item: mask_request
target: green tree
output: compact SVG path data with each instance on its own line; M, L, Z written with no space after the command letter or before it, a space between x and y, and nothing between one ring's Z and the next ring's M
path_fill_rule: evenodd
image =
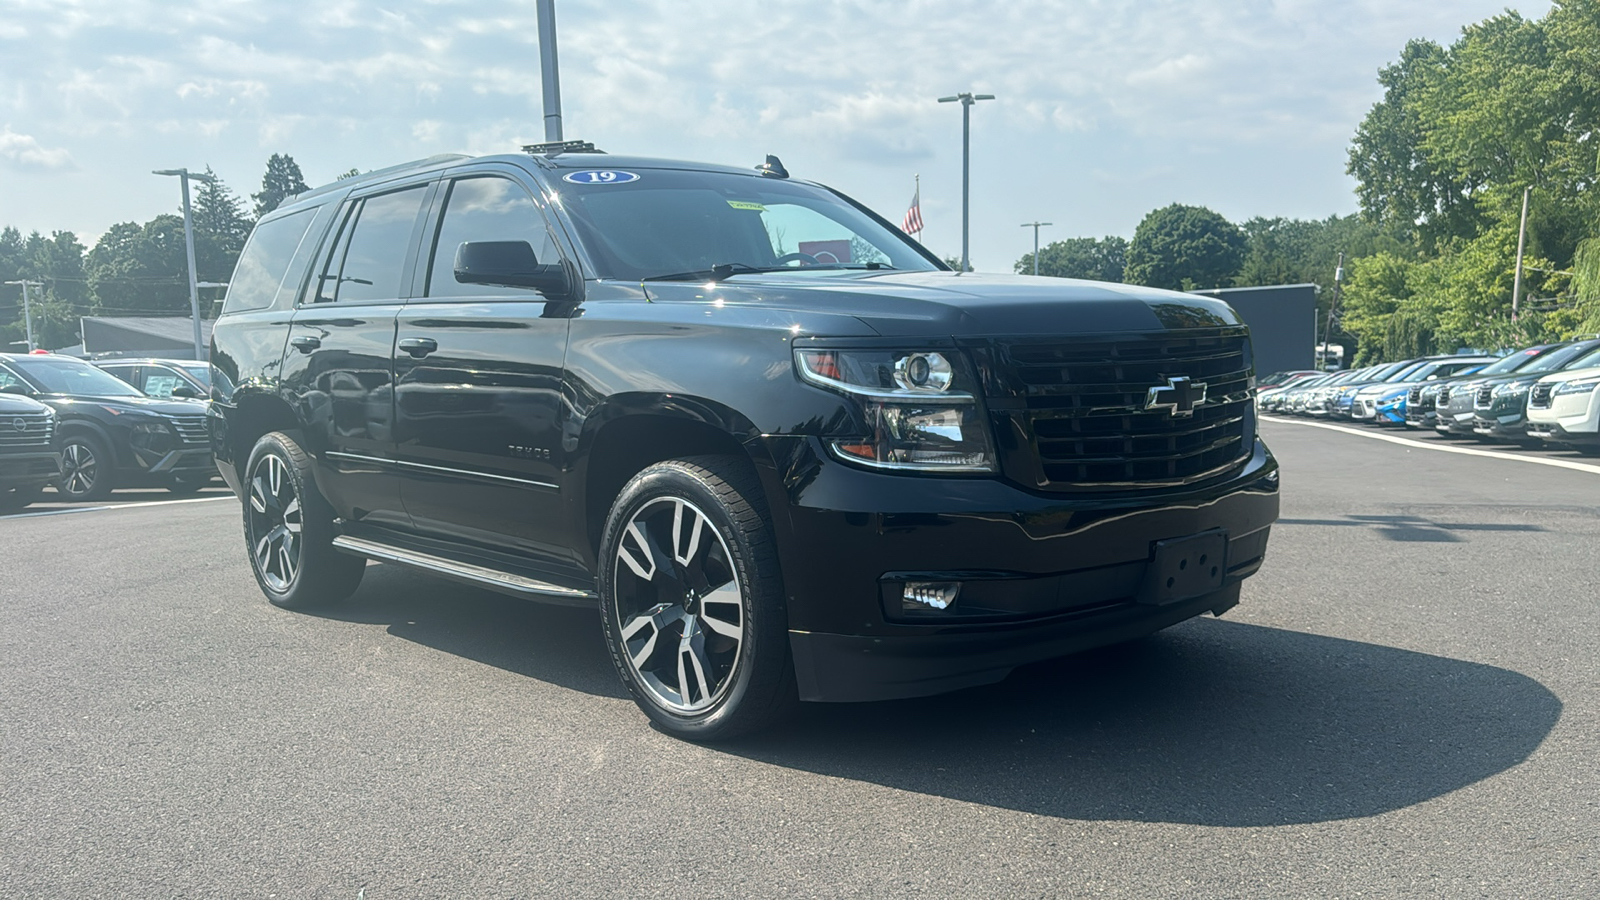
M130 221L113 225L87 254L85 265L95 310L114 314L188 313L187 265L182 218L174 215L162 215L142 225Z
M253 224L244 213L242 200L218 179L211 182L200 182L192 211L195 238L197 279L202 281L223 282L229 280ZM215 176L208 165L206 174Z
M16 228L0 229L0 281L26 280L38 283L29 289L28 311L24 310L20 285L5 285L0 290L0 338L0 350L18 349L8 345L25 340L26 319L30 313L36 344L49 350L78 343L78 317L86 308L87 289L83 267L84 248L73 232L57 231L46 237L35 231L24 238Z
M263 179L261 192L251 195L255 202L255 215L259 218L276 209L287 198L309 190L298 164L288 154L274 154L269 158Z
M952 255L943 258L943 262L952 270L959 272L962 271L960 256ZM966 271L974 271L970 258L969 259Z
M1141 221L1128 247L1125 280L1131 283L1171 289L1211 288L1231 285L1243 262L1246 240L1243 232L1219 214L1203 207L1173 204L1151 212Z
M1075 278L1122 283L1126 267L1128 241L1120 236L1107 236L1103 238L1081 237L1052 242L1040 248L1038 273L1042 276ZM1017 274L1033 274L1034 254L1028 253L1016 262L1014 267Z

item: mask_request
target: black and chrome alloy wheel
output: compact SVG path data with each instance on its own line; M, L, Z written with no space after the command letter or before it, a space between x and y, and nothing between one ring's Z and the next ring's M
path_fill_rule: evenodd
M276 455L264 453L259 460L249 482L247 517L249 537L258 572L268 588L279 593L285 593L292 587L300 568L302 521L302 505L284 462Z
M632 671L655 703L681 715L705 711L721 699L737 675L745 639L744 594L729 546L703 510L684 498L669 496L652 499L633 514L616 546L613 577L616 623Z
M62 459L62 483L64 492L75 495L88 493L92 490L98 473L98 462L92 448L81 442L70 442L63 448Z

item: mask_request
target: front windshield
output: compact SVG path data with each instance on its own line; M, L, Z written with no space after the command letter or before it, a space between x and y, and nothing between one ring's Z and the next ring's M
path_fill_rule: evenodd
M1593 349L1586 355L1576 360L1570 365L1565 368L1578 369L1600 367L1600 346Z
M1400 370L1394 373L1384 380L1391 383L1399 382L1408 378L1428 364L1426 361L1409 364Z
M1583 355L1596 347L1591 343L1571 345L1552 350L1525 367L1517 370L1518 374L1528 374L1554 371L1566 367L1567 363Z
M904 237L828 191L815 186L762 176L687 170L641 168L634 172L573 171L556 184L562 205L574 223L600 277L632 281L674 277L704 277L715 266L809 270L817 274L853 268L886 268L927 271L939 268L913 248Z
M1545 351L1545 347L1536 347L1520 351L1516 351L1480 370L1479 375L1494 375L1508 373L1526 365Z
M38 356L12 360L8 363L42 392L72 396L125 397L141 397L145 395L122 380L94 366L82 362L63 360L48 360Z

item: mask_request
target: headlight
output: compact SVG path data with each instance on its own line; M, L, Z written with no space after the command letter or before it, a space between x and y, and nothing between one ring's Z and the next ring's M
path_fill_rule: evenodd
M1531 387L1527 384L1523 383L1507 383L1496 386L1492 392L1493 397L1512 396L1527 393Z
M849 395L859 403L867 433L830 441L831 449L843 459L883 469L958 472L994 472L996 467L988 429L977 404L976 382L963 357L952 353L930 351L820 350L797 348L793 354L802 380Z
M1587 378L1558 384L1554 391L1554 395L1562 395L1585 394L1593 392L1600 383L1600 378Z

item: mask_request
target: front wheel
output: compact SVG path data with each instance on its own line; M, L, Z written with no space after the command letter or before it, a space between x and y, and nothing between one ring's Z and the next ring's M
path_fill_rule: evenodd
M114 461L109 447L94 434L78 433L67 436L61 444L62 474L56 486L59 493L68 501L90 501L102 499L110 493L114 486Z
M612 661L640 707L660 729L683 739L702 741L725 739L767 727L791 707L796 696L781 575L760 486L747 461L734 457L713 456L670 460L644 469L625 486L609 513L602 542L600 589L603 629Z
M260 588L273 605L295 609L314 608L340 601L355 591L363 575L366 560L340 553L332 547L334 512L314 483L311 458L290 435L275 431L262 437L255 445L246 468L243 514L247 553Z

